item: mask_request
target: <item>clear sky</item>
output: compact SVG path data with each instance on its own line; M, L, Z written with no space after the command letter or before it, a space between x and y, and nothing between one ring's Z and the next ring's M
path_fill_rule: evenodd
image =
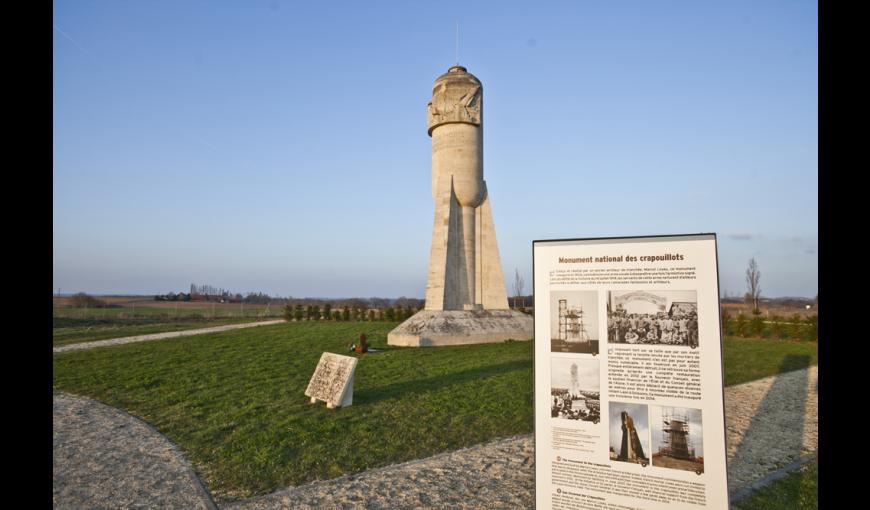
M484 167L508 291L518 268L531 294L532 240L540 239L717 232L721 290L743 295L747 260L757 258L763 296L816 296L818 274L817 5L811 1L649 2L295 2L276 0L234 2L178 1L131 2L72 0L54 2L53 253L54 292L161 293L188 289L190 282L295 297L424 297L434 208L431 195L431 141L426 132L426 108L433 80L456 62L455 25L459 22L459 61L482 81L484 90Z

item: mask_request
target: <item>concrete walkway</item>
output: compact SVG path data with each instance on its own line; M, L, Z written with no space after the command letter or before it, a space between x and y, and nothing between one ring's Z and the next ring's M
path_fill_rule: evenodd
M282 319L276 320L227 325L204 328L152 334L125 337L89 342L77 343L52 348L55 354L61 353L103 347L132 343L149 341L219 332L276 324L286 322Z
M265 496L221 505L222 508L253 510L280 508L326 509L373 508L534 508L534 436L526 434L427 458L369 471L355 475L288 488ZM805 369L725 388L729 493L742 496L753 483L815 452L818 446L818 367ZM137 457L144 450L138 443L155 440L144 432L140 439L130 437L126 446L108 440L114 434L111 423L94 421L66 427L72 431L91 427L107 437L107 441L88 441L78 446L75 437L67 437L67 449L74 445L81 452L78 458L59 461L57 431L55 442L55 505L62 508L67 494L92 494L96 502L83 505L98 508L102 482L97 474L110 470L143 479L139 484L118 485L114 492L128 491L126 498L144 507L191 508L195 506L177 504L166 491L128 493L151 477L158 486L170 478L154 468L137 475ZM55 396L55 429L70 416L61 394ZM108 449L115 458L109 467L100 467ZM58 476L65 471L79 470L77 477ZM76 507L85 500L78 496L69 504ZM189 481L188 494L195 491L194 483ZM124 456L129 457L130 466L123 466ZM74 481L75 491L66 486ZM66 462L76 462L70 468Z

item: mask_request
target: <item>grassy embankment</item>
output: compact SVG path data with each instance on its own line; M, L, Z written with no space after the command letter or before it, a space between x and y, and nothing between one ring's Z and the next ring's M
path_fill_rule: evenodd
M55 355L54 388L88 396L126 410L150 423L179 445L219 500L227 501L270 492L280 488L423 457L533 430L532 342L523 342L420 349L386 347L386 335L397 323L337 322L301 322ZM346 354L346 346L362 332L367 334L372 345L384 352L362 355L356 372L353 407L334 410L310 403L303 393L322 351ZM817 344L739 339L728 339L725 346L726 383L732 384L778 372L788 356L808 353L815 364Z

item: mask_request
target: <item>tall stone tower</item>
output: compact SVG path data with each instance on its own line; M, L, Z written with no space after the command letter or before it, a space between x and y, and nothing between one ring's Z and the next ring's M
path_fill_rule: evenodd
M432 100L428 104L428 132L432 139L432 191L435 204L435 215L424 309L400 325L387 336L390 345L420 346L499 342L509 339L526 340L533 338L533 319L527 315L509 309L488 192L483 176L483 91L481 82L463 67L456 64L434 81Z

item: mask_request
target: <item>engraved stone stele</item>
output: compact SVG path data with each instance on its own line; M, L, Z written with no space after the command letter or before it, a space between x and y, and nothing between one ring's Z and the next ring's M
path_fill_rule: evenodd
M306 390L305 395L311 398L311 403L321 400L326 402L328 408L343 407L352 405L354 373L358 358L325 352L322 355Z
M388 344L404 346L433 346L501 342L508 339L529 340L533 338L533 319L528 315L509 309L498 249L489 197L483 175L483 129L482 86L480 81L463 67L456 64L434 82L432 99L427 106L428 132L432 139L432 191L435 204L435 215L424 309L401 324L388 335Z

